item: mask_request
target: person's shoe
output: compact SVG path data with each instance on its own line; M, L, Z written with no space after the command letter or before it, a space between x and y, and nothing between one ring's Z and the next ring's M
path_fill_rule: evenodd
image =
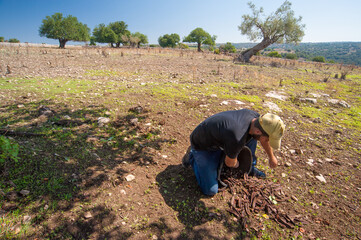
M189 168L190 166L189 156L190 157L191 146L189 146L185 154L182 159L182 166L185 168Z
M253 176L259 178L266 178L266 174L255 167L253 167L250 173L250 176Z

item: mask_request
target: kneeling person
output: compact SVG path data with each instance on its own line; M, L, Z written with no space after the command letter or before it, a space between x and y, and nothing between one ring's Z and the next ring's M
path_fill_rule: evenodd
M191 146L188 153L183 157L182 164L185 166L192 166L194 172L198 183L203 193L207 195L215 195L218 191L217 171L220 164L223 159L228 167L238 168L238 163L237 157L243 146L249 147L252 153L253 160L250 175L258 177L265 177L264 173L256 168L257 160L255 153L257 145L257 141L259 141L269 157L269 166L273 168L277 167L277 160L273 153L272 149L279 149L285 126L281 119L276 115L269 113L261 116L257 112L246 109L239 110L222 112L214 115L208 118L198 125L190 135Z

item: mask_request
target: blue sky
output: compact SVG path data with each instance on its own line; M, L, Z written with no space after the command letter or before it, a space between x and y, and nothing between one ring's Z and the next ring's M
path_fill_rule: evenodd
M182 38L199 26L211 34L217 36L216 43L234 42L250 42L246 36L242 36L238 28L241 23L242 15L251 13L248 4L249 0L184 0L180 1L168 0L103 0L99 1L91 0L0 0L0 35L7 39L16 38L23 42L58 44L58 41L39 36L38 30L44 18L57 12L77 17L79 21L87 25L92 31L95 26L101 23L107 24L111 22L120 21L127 22L130 32L140 32L147 35L150 43L157 43L158 37L165 34L176 33ZM290 0L296 16L302 16L304 25L306 23L305 36L302 42L361 41L361 13L361 0ZM274 12L285 0L253 0L257 7L263 7L266 13Z

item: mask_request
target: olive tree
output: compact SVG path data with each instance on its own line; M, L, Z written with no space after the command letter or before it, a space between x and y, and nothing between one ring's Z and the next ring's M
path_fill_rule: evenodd
M255 5L251 2L247 3L252 11L252 15L242 15L243 20L242 24L238 27L242 34L243 35L247 35L251 41L257 41L258 39L262 39L260 43L251 48L244 51L238 56L238 60L241 61L249 62L252 56L274 43L298 43L303 39L305 25L301 23L302 17L295 18L293 9L291 11L291 3L287 0L274 12L267 16L263 15L263 8L257 9Z
M102 43L113 43L117 42L117 36L112 29L111 29L103 24L100 24L94 28L93 33L94 38L95 42Z
M89 41L90 37L90 30L87 25L82 23L78 21L76 17L69 15L67 17L63 17L62 13L56 13L51 16L46 16L46 18L42 20L42 24L39 29L40 36L59 40L59 48L65 48L65 44L69 41Z
M123 21L116 21L118 22L113 22L108 25L108 26L117 36L117 41L114 42L116 47L120 47L120 44L124 44L128 42L123 40L126 39L128 39L130 35L130 31L127 29L128 25ZM113 42L111 42L111 43L113 47Z
M177 46L180 41L180 36L178 34L174 33L172 34L166 34L158 38L158 42L161 47L169 47L173 48Z
M139 32L135 32L130 35L129 40L130 46L134 47L138 47L139 49L140 45L141 44L147 44L148 42L148 37L145 35Z
M212 36L207 32L201 28L196 28L187 36L183 39L183 42L191 42L189 43L196 42L197 44L197 48L199 52L203 50L201 50L201 45L203 44L213 46L215 45L216 36Z
M113 47L120 47L120 44L126 45L128 42L130 33L127 29L127 25L125 22L121 21L116 21L118 22L113 22L111 23L106 26L102 23L95 27L93 31L93 35L95 39L96 42L103 43L108 43Z

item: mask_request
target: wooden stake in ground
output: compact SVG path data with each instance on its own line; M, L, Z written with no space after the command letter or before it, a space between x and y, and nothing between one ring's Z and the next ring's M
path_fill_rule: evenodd
M6 74L11 74L11 69L9 65L7 65L7 69Z

